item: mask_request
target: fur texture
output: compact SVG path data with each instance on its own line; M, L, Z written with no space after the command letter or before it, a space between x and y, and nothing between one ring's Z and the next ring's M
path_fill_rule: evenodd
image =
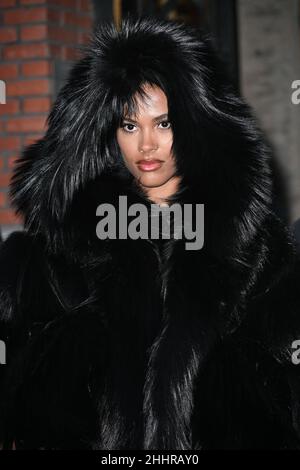
M300 368L292 364L292 342L300 337L299 263L291 233L273 211L272 157L250 109L232 87L210 38L186 26L151 18L132 19L127 18L118 32L110 23L95 30L81 60L75 64L50 113L45 137L25 149L16 165L10 191L13 206L24 218L26 231L12 233L1 248L0 297L1 337L6 337L8 364L1 369L2 439L7 447L15 439L18 448L157 449L181 450L196 449L300 448L299 411ZM173 146L181 185L171 202L203 203L205 207L205 246L199 251L185 251L184 240L99 240L96 236L96 207L103 202L117 203L119 195L127 195L128 203L141 202L150 206L151 202L136 184L123 162L114 136L125 104L135 110L134 96L146 81L160 86L167 95L174 137Z

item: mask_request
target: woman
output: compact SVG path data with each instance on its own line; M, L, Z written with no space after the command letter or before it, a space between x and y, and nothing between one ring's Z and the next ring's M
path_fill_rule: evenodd
M119 32L110 24L97 29L84 55L74 66L51 111L46 136L25 150L15 170L10 190L13 206L24 218L26 231L12 233L1 247L1 337L7 345L7 364L1 367L2 440L5 448L48 449L277 449L300 448L299 418L300 369L293 360L298 355L293 346L300 336L299 264L292 235L273 210L271 154L250 110L228 81L209 39L186 26L151 18L125 19ZM204 243L201 249L187 249L185 236L156 237L105 236L99 217L114 207L118 216L105 221L123 225L120 197L126 196L127 208L139 203L148 210L142 222L154 220L150 208L204 204Z

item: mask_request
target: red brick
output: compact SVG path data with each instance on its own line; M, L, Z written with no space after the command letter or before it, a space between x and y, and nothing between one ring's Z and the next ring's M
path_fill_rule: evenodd
M0 207L2 207L2 208L6 206L7 204L7 199L6 192L2 191L0 193Z
M0 8L8 7L12 7L16 5L16 0L0 0Z
M25 26L21 27L21 40L26 41L34 41L39 40L39 41L47 38L47 25L34 25L30 26Z
M23 59L30 58L47 57L49 53L48 47L46 43L42 44L21 44L3 47L3 59Z
M47 0L20 0L21 5L27 5L42 4L46 4Z
M10 132L42 132L46 130L45 125L46 117L34 116L27 117L24 116L19 118L14 119L10 119L7 123L7 131Z
M15 42L17 39L17 33L16 28L12 27L1 27L0 30L0 42L3 43Z
M19 112L20 110L20 104L18 99L10 99L8 100L7 100L6 104L1 104L0 107L0 115L4 116L7 115L13 115Z
M23 105L23 112L27 113L36 112L43 112L47 113L50 109L51 104L49 96L44 98L28 98L24 100Z
M7 173L0 173L0 188L5 188L9 186L11 176L11 172Z
M93 13L93 3L91 1L83 0L78 0L78 8L80 11L84 11L89 13Z
M20 81L7 84L7 96L14 96L35 95L48 94L50 91L50 84L48 79L35 79L27 81Z
M49 28L49 38L53 40L61 41L64 43L76 43L77 41L77 35L76 31L63 28L61 28L50 25Z
M43 137L44 137L44 133L39 133L41 134L28 135L24 136L23 146L27 146L30 145L38 140Z
M4 137L0 137L0 149L4 151L5 150L19 150L21 144L20 139L19 137L15 136L8 136Z
M48 0L49 4L51 5L55 5L61 7L65 7L75 9L77 6L77 0Z
M63 58L66 60L74 61L79 59L80 53L80 52L75 46L73 47L63 46Z
M53 58L63 58L63 47L60 45L49 45L50 55Z
M51 22L56 24L60 24L62 20L62 12L55 10L49 9L48 12L48 22Z
M22 223L22 219L20 216L16 216L12 209L1 209L0 212L0 225L9 224L18 224Z
M30 9L26 8L21 8L10 11L7 11L3 13L4 24L22 24L34 22L41 22L47 20L47 7L38 7Z
M78 14L71 12L64 12L63 17L63 23L66 25L72 25L83 28L90 29L92 25L92 20L91 18L87 16L82 16L79 12Z
M22 75L26 76L47 76L52 74L52 67L50 62L48 61L31 61L29 62L23 63L21 67L21 71Z
M16 156L12 156L8 157L8 168L10 169L14 168L15 163L17 159L18 159L20 155L14 155Z
M78 37L79 38L78 42L81 44L86 44L90 41L91 37L91 33L87 32L79 32Z
M4 79L12 78L16 78L18 74L18 68L17 64L4 64L0 65L0 78L6 80Z

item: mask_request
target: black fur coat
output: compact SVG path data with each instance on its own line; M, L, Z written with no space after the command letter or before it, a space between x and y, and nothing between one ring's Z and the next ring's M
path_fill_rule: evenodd
M15 170L10 192L15 210L24 216L25 230L11 234L0 248L0 339L6 343L6 364L0 366L0 440L8 448L14 440L17 448L38 449L300 449L300 367L292 362L292 343L300 338L300 267L291 233L273 210L273 179L271 154L248 107L232 88L209 40L186 27L157 20L124 21L120 32L108 25L97 31L84 57L75 64L51 111L45 137L24 150ZM149 206L151 202L135 184L122 162L113 133L123 108L144 81L159 84L167 93L174 134L174 147L178 168L184 178L173 200L180 203L203 203L205 226L204 247L199 250L185 250L184 240L120 239L99 240L96 235L96 207L103 202L117 203L119 195L127 195L128 203L141 202Z

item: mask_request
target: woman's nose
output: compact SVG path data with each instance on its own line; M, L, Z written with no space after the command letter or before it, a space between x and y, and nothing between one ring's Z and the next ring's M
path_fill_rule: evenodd
M142 153L149 153L154 151L158 149L158 144L157 139L156 139L154 134L150 131L142 131L141 136L139 144L139 151Z

